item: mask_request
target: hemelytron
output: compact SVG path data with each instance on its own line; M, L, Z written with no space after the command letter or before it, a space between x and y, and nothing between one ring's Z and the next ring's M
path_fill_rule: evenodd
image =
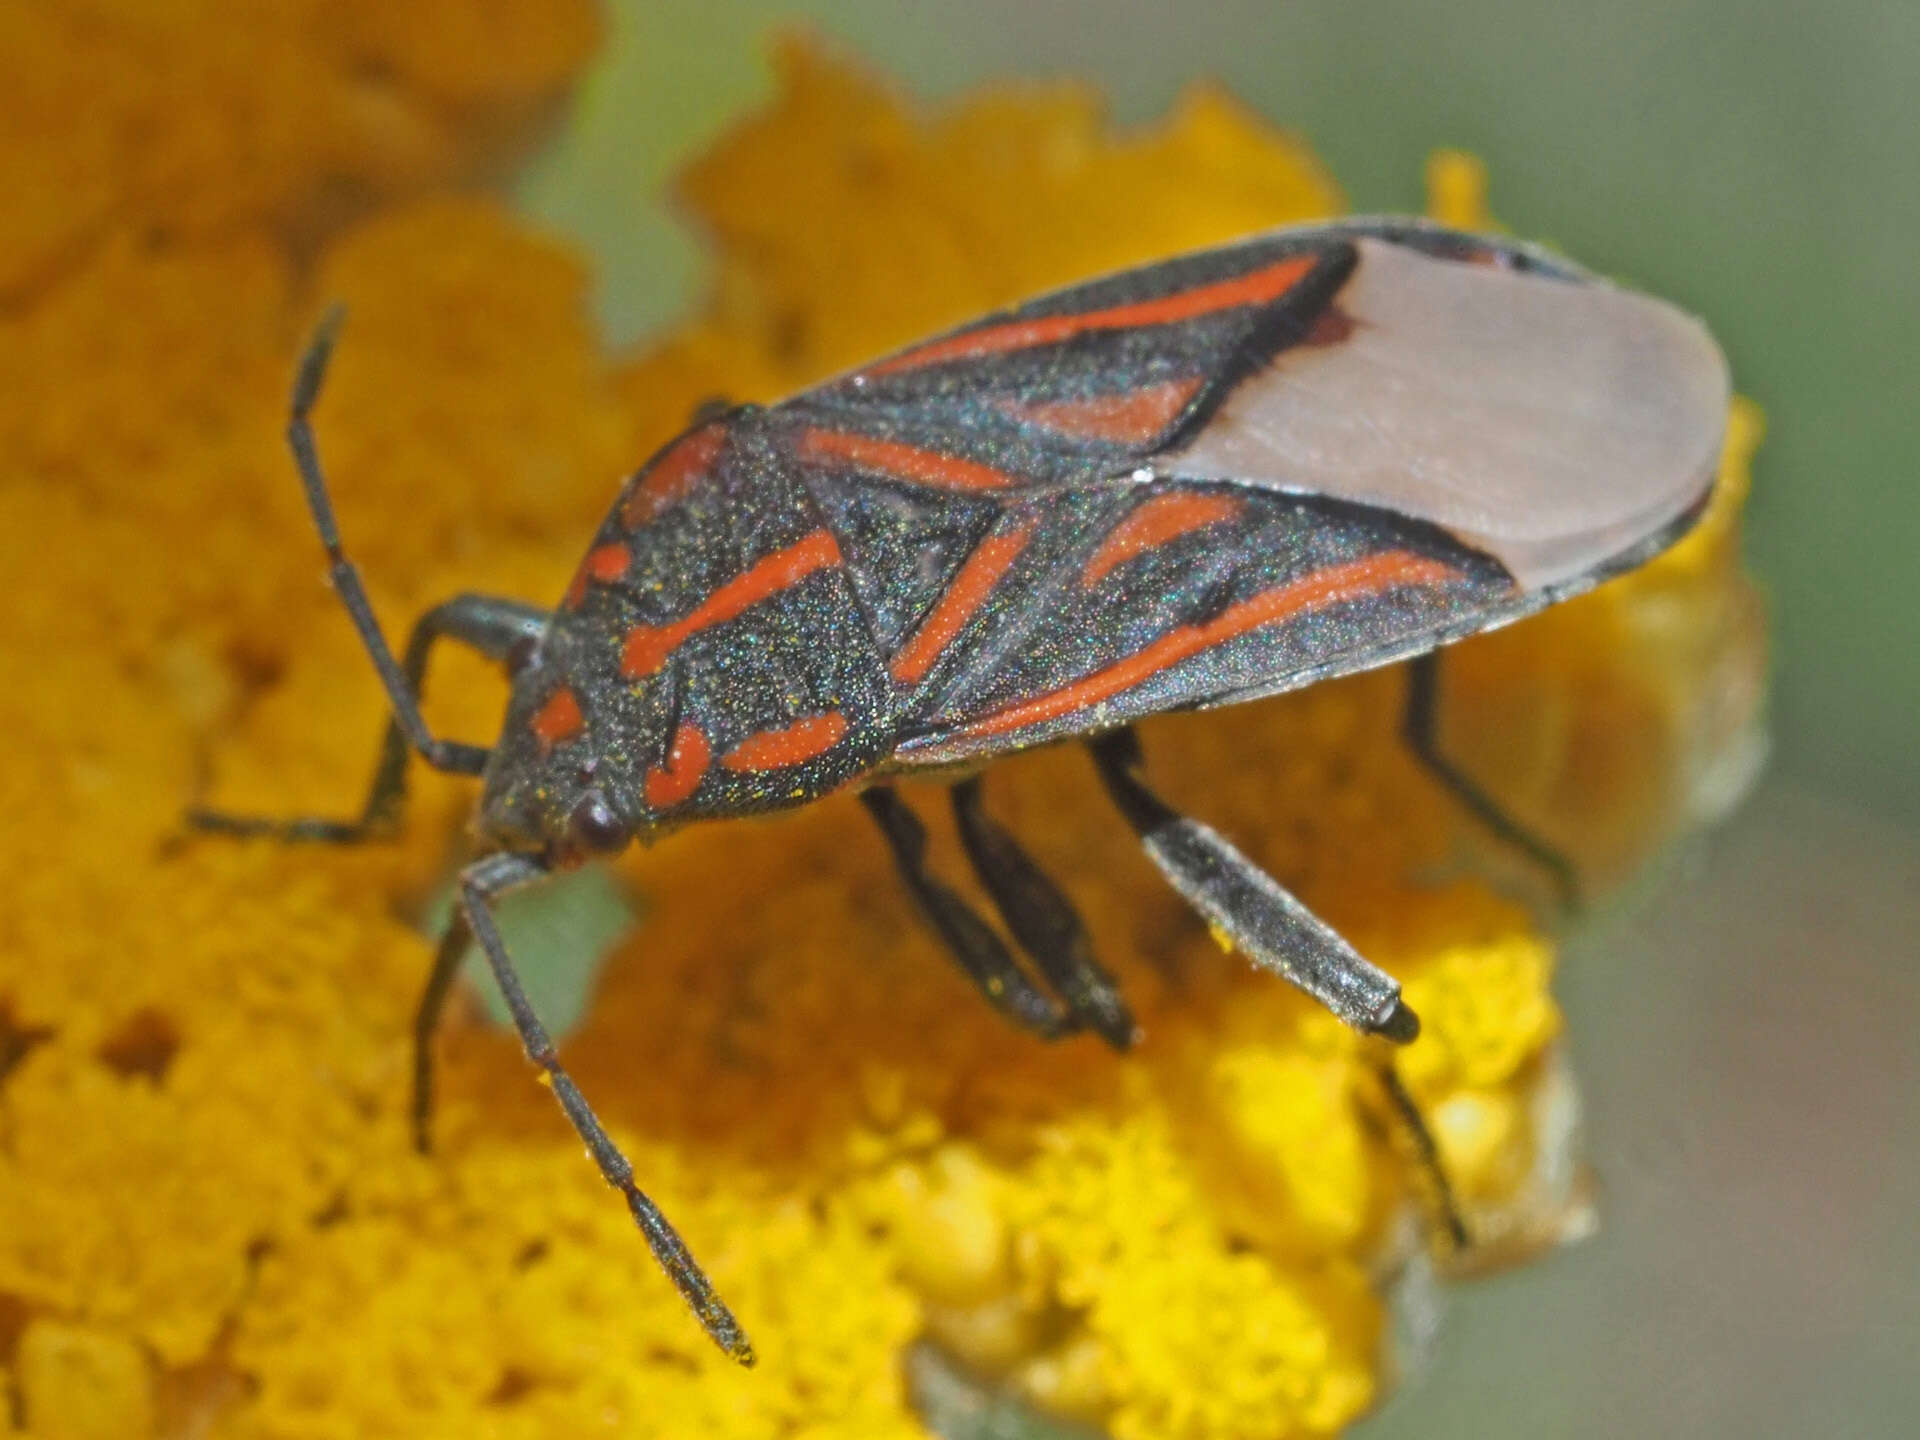
M358 819L269 821L195 810L202 828L344 843L389 831L399 817L408 758L483 778L476 847L425 989L416 1026L415 1118L425 1144L433 1030L462 955L477 940L527 1047L607 1180L623 1194L658 1258L720 1346L750 1361L747 1338L570 1080L522 990L491 913L500 892L686 823L789 807L850 787L875 818L913 899L954 958L998 1009L1044 1037L1086 1028L1124 1049L1135 1025L1068 900L983 805L980 763L1030 746L1083 738L1112 797L1157 867L1211 925L1359 1029L1406 1042L1419 1029L1397 986L1212 829L1175 811L1148 787L1128 723L1162 711L1220 706L1414 658L1405 731L1417 754L1474 812L1571 884L1564 861L1502 816L1434 747L1437 646L1516 619L1649 559L1687 530L1712 490L1730 391L1726 362L1703 326L1668 304L1606 284L1533 248L1405 220L1366 220L1268 233L1055 292L876 361L779 404L704 416L629 479L556 608L467 594L429 610L396 660L341 545L308 420L336 333L333 319L315 337L296 378L288 436L337 588L389 695L393 716L367 803ZM434 738L417 705L430 649L445 637L501 662L512 679L506 721L491 749ZM890 786L896 775L946 770L964 849L1014 944L925 868L923 825Z

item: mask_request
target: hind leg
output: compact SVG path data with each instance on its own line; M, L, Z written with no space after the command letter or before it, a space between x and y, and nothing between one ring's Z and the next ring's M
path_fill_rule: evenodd
M1577 871L1568 857L1512 818L1499 804L1439 751L1438 736L1440 697L1440 652L1432 651L1413 659L1408 668L1408 689L1402 729L1404 738L1418 761L1474 817L1501 840L1527 856L1551 876L1563 907L1576 910L1580 901Z

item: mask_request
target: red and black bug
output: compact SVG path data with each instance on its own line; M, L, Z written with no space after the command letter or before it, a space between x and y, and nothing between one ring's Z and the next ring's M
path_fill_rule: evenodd
M1664 303L1610 286L1529 247L1390 219L1281 231L1096 280L984 319L766 408L742 407L703 421L658 452L626 485L556 610L465 594L428 611L396 661L341 546L308 424L336 327L325 325L299 368L288 436L337 587L389 694L394 716L359 819L267 821L196 810L202 828L346 842L388 830L398 817L408 756L485 779L472 860L422 999L416 1031L415 1116L424 1145L433 1029L468 941L478 940L532 1059L712 1337L744 1361L747 1339L562 1068L504 949L490 906L502 891L683 824L802 804L842 788L858 787L925 918L987 998L1017 1022L1047 1037L1084 1027L1125 1048L1135 1026L1066 898L983 807L978 766L1015 749L1084 736L1114 802L1167 878L1212 925L1358 1028L1404 1042L1418 1030L1395 985L1210 828L1178 814L1146 786L1128 722L1164 711L1222 705L1417 656L1405 729L1414 748L1475 813L1572 883L1563 861L1509 821L1434 749L1435 648L1513 620L1643 562L1685 532L1712 486L1730 388L1724 359L1703 326ZM504 663L513 688L501 737L490 750L432 737L416 703L430 648L444 636ZM924 867L922 825L887 784L893 775L945 770L965 851L1033 973L988 923Z

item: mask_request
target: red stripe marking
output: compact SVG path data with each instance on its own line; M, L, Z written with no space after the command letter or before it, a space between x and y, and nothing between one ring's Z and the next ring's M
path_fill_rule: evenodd
M1350 339L1359 325L1353 317L1336 305L1329 304L1315 319L1301 344L1311 348L1326 348L1344 343Z
M533 715L529 725L544 749L578 738L585 728L584 716L575 693L570 687L562 686L554 691Z
M732 771L761 771L798 765L829 750L846 735L848 727L845 717L837 710L818 715L802 718L786 728L761 732L742 741L724 756L721 763Z
M650 768L645 778L644 791L648 806L655 811L665 810L684 801L696 791L708 768L711 758L710 746L703 732L690 723L683 723L678 727L665 765Z
M1168 296L1080 314L1037 317L974 330L921 345L867 368L868 375L884 375L954 359L970 359L1062 341L1089 331L1128 328L1176 322L1246 304L1266 303L1285 293L1318 264L1319 256L1308 254L1287 259L1235 279L1204 285Z
M841 564L842 556L834 536L825 528L812 532L785 549L767 555L737 577L716 589L698 608L680 620L663 626L637 625L628 633L623 646L621 673L630 680L656 673L678 646L698 631L734 618L752 606L781 592L816 571Z
M1089 558L1081 577L1082 586L1091 588L1113 568L1176 537L1239 514L1244 502L1230 496L1214 494L1173 494L1160 495L1136 507L1111 531L1099 549Z
M621 513L623 526L630 530L638 529L655 519L662 511L679 502L710 472L725 442L727 427L717 422L684 436L664 454L631 486L622 502Z
M1404 585L1435 584L1459 576L1454 567L1400 549L1331 567L1244 600L1205 624L1176 628L1138 652L1060 689L1008 707L958 729L961 736L1002 734L1049 721L1132 689L1168 667L1251 630L1313 610L1373 595Z
M977 546L907 644L894 657L890 671L897 682L914 683L923 677L981 607L1026 546L1037 522L1031 522L1017 530L990 537Z
M1011 418L1075 437L1121 444L1144 444L1161 434L1181 412L1204 383L1200 377L1165 382L1128 391L1073 400L1027 404L1008 402L998 407Z
M576 610L584 600L588 583L592 581L609 584L623 577L631 562L631 552L628 546L616 542L597 547L589 553L573 577L562 603L564 608Z
M995 468L929 450L854 433L811 428L802 433L797 446L803 459L848 463L867 469L877 470L913 484L960 490L998 490L1018 484L1015 477Z
M616 542L594 548L586 557L583 568L593 580L603 583L613 583L622 578L631 564L632 552L627 545Z

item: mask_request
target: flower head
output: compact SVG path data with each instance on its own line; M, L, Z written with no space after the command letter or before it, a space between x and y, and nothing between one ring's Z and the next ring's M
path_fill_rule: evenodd
M473 7L440 3L176 29L12 7L0 20L43 124L0 126L0 155L44 178L0 234L1 573L8 576L0 869L0 1339L5 1378L30 1423L251 1434L920 1435L900 1361L917 1337L1039 1405L1140 1438L1331 1433L1365 1410L1380 1386L1381 1275L1406 1238L1412 1183L1359 1041L1297 994L1221 952L1150 874L1074 754L1034 754L994 772L995 804L1078 898L1146 1029L1133 1055L1017 1035L974 999L917 926L857 805L841 797L779 821L692 829L621 866L644 915L608 957L568 1061L756 1339L762 1366L742 1374L707 1347L504 1033L468 1021L447 1038L437 1153L416 1156L405 1127L409 1018L430 945L417 929L470 796L425 775L401 844L348 851L181 841L177 816L209 764L223 804L262 811L350 809L383 720L379 688L328 592L278 437L286 372L316 296L344 299L354 314L318 424L344 525L389 628L459 588L557 597L616 478L712 394L769 399L855 360L1046 285L1258 228L1337 212L1342 198L1308 150L1212 90L1193 91L1160 126L1117 137L1083 88L985 92L931 118L805 44L780 50L781 95L689 169L682 190L716 248L703 312L630 364L607 361L583 317L584 262L488 202L441 193L499 138L475 117L538 102L579 64L592 24L582 4ZM1550 941L1460 862L1478 838L1398 744L1399 676L1385 672L1147 730L1159 784L1217 825L1404 981L1429 1030L1399 1061L1468 1206L1487 1218L1539 1210L1540 1094L1558 1032ZM1600 869L1620 870L1688 811L1751 714L1758 625L1731 546L1753 415L1740 409L1719 504L1692 540L1630 579L1462 652L1453 713L1503 724L1507 749L1463 756ZM476 740L492 734L502 689L485 667L455 660L435 675L434 726ZM1454 220L1481 203L1452 161L1434 184ZM329 198L355 179L370 213L343 232Z

